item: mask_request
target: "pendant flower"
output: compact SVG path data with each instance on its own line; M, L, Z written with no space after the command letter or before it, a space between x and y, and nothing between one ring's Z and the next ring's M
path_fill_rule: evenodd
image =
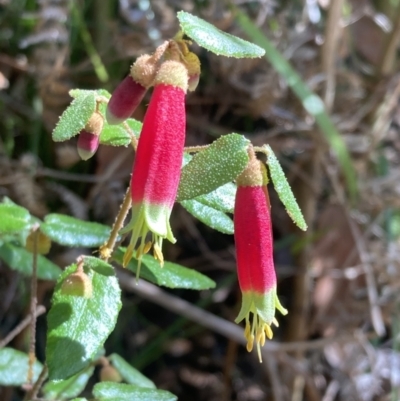
M267 336L270 340L273 335L270 325L279 326L274 314L277 308L283 315L287 315L287 310L283 308L277 296L276 285L276 277L273 258L273 240L271 219L270 204L266 185L268 180L265 166L256 157L251 148L249 164L237 179L237 190L234 213L234 226L237 263L239 284L242 292L242 303L240 311L234 322L238 323L245 318L245 336L247 340L247 351L252 351L255 340L260 363L262 362L260 346L263 346Z
M140 136L131 179L132 217L130 222L122 232L132 231L132 237L123 259L123 265L126 266L136 250L136 257L140 260L141 256L149 251L153 244L154 257L163 265L162 242L165 237L173 243L176 241L172 233L169 221L170 216L177 192L180 176L185 138L186 121L185 106L185 96L188 84L188 75L187 70L183 64L177 61L169 60L162 64L155 79L155 87L144 119L142 131ZM146 243L146 235L151 232L151 240Z
M95 111L92 115L89 120L86 124L83 130L80 131L78 138L77 145L77 149L78 153L82 160L87 160L93 156L97 150L99 145L100 136L103 126L104 121L103 117L99 112Z

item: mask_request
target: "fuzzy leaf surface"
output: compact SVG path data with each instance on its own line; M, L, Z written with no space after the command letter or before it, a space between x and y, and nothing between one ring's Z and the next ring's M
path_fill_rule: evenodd
M32 275L33 254L21 247L8 243L4 243L0 248L0 258L12 269L20 272L28 276ZM57 280L57 279L61 273L61 269L47 258L41 255L37 255L37 278L45 280Z
M165 261L163 268L151 255L143 255L140 273L140 277L153 283L162 286L170 288L181 288L197 290L201 290L213 288L216 286L215 282L206 276L195 270L187 268L178 264ZM136 259L133 257L127 266L127 268L136 274L138 263ZM119 248L113 257L120 263L122 263L123 255L126 249L123 248Z
M20 351L8 347L0 349L0 386L20 386L25 383L27 379L28 369L28 355ZM40 362L36 361L34 364L33 373L34 371L33 379L35 382L39 375L42 370L43 366Z
M5 234L13 234L18 233L23 230L28 230L31 225L31 218L30 214L28 210L11 202L4 202L0 204L0 235Z
M131 137L125 128L123 124L114 125L110 125L105 121L102 132L100 136L100 143L104 145L115 146L126 146L130 145L131 141ZM140 138L139 137L142 127L142 123L134 119L130 118L125 121L126 123L132 131L136 138Z
M82 372L70 377L69 379L58 381L51 381L47 382L43 388L43 392L46 400L56 400L75 397L79 395L85 388L88 382L94 371L94 367L89 367Z
M129 384L135 385L139 387L151 388L155 389L156 387L154 383L135 368L132 366L124 359L119 355L115 353L109 356L108 358L112 363L113 365L121 375L124 380Z
M46 216L45 221L41 226L41 230L52 240L62 245L73 247L98 247L106 241L111 231L110 227L96 223L84 221L66 215L58 214L50 214Z
M217 55L222 55L227 57L244 58L254 58L261 57L265 54L265 50L258 46L240 38L222 31L217 28L213 25L203 20L184 11L179 11L177 15L179 21L183 32L200 46L212 52Z
M284 205L288 214L292 220L301 230L306 231L307 229L307 225L305 221L302 213L294 195L289 184L288 183L283 170L277 158L269 145L263 145L267 152L267 163L274 187L280 199Z
M232 133L221 137L215 141L206 149L194 155L190 162L183 166L177 198L178 203L184 200L196 198L200 195L207 194L228 183L233 181L245 168L249 160L247 150L249 142L246 138L238 134Z
M95 384L93 390L93 394L98 401L133 401L131 400L140 401L176 401L177 397L168 391L144 388L140 388L134 385L129 384L105 382Z
M225 234L234 234L234 227L232 219L223 212L219 211L212 207L205 205L194 198L190 200L181 201L181 205L190 213L200 221L210 227L216 230Z
M96 104L95 97L96 99L95 91L86 91L88 92L78 94L61 116L52 134L53 140L56 142L66 141L79 133L85 126L87 122L95 110Z
M62 294L61 287L64 279L70 274L76 271L77 266L73 264L66 269L59 279L56 286L47 320L48 325L46 355L46 361L48 365L50 380L65 380L87 367L114 328L121 305L121 293L117 279L114 275L103 275L94 270L85 267L85 271L92 282L92 297L88 298Z

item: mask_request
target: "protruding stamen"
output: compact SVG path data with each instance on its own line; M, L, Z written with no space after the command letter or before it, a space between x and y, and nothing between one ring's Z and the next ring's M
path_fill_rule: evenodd
M273 337L273 333L271 328L268 324L264 324L264 330L268 339L272 339Z
M247 343L246 348L248 352L251 352L253 348L254 342L254 335L252 334L247 337Z
M154 258L159 261L161 267L163 267L164 261L163 255L162 252L160 245L156 242L153 247Z

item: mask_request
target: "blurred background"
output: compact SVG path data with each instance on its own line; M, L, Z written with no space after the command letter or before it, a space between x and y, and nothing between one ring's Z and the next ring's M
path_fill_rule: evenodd
M129 182L133 157L131 149L100 146L93 160L81 162L76 150L76 140L54 144L50 135L60 115L71 101L67 91L73 88L92 89L101 87L111 91L126 75L132 62L141 54L150 52L179 30L176 12L183 9L208 21L227 32L246 38L230 7L234 3L260 28L278 51L292 65L306 85L323 99L328 113L347 146L357 178L357 196L348 197L356 188L349 188L335 152L328 145L329 130L320 130L281 76L264 58L241 60L218 57L193 44L203 66L198 89L187 96L187 146L204 145L229 132L242 133L256 145L269 144L278 155L310 228L303 234L291 221L271 188L278 294L289 315L278 318L281 324L263 364L232 339L224 336L217 326L214 331L143 298L122 280L123 305L116 328L105 345L107 355L116 351L161 387L177 395L180 401L265 401L351 401L400 400L400 318L399 314L400 158L399 78L400 0L292 0L230 1L204 0L84 0L0 0L0 199L5 195L41 219L49 212L63 213L86 220L112 225ZM237 316L241 298L236 277L233 237L217 233L195 220L179 205L175 206L171 221L177 245L165 244L165 259L203 272L217 282L217 289L198 293L190 290L163 290L230 322ZM0 261L0 338L4 336L29 313L29 280ZM53 246L50 258L63 268L73 262L78 255L89 251ZM54 282L39 281L38 302L49 308ZM37 355L43 362L46 326L43 315L38 322ZM18 389L0 388L1 401L22 401L23 393ZM28 334L25 330L10 345L26 352ZM133 117L142 120L149 96Z

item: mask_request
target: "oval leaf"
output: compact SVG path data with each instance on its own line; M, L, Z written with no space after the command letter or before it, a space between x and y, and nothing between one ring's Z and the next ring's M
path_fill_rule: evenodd
M183 32L200 46L218 55L222 55L227 57L244 58L250 58L261 57L265 54L265 50L258 46L233 35L223 32L211 24L203 20L184 11L177 12L177 15Z
M106 382L98 383L93 387L93 394L97 401L131 401L133 400L138 401L176 401L177 397L168 391L143 388L138 388L137 386L129 384Z
M89 368L78 374L73 376L68 379L59 381L51 381L47 382L43 388L43 392L45 396L46 400L56 400L75 397L79 395L85 388L89 379L93 375L94 367L90 366Z
M30 214L28 210L15 204L7 201L0 204L0 234L13 234L18 233L23 230L28 230L31 226L31 218Z
M288 214L295 224L303 231L307 230L307 225L304 218L286 178L282 168L277 158L269 145L263 145L266 150L267 158L267 163L274 186L275 189L280 199L284 205Z
M32 275L33 254L29 252L25 249L14 245L10 243L5 243L0 248L0 258L12 269L20 272L28 276ZM37 278L45 280L57 280L61 272L60 268L45 257L41 255L37 255Z
M236 193L237 188L235 184L232 183L228 183L205 195L201 195L193 199L214 209L218 210L225 213L233 213Z
M63 380L68 378L87 367L114 328L121 305L121 292L116 277L100 274L93 270L87 268L87 273L92 282L92 296L88 298L62 294L60 290L64 279L76 270L75 264L68 267L58 280L52 302L52 306L48 315L48 325L46 355L46 360L49 370L49 380Z
M41 230L52 240L62 245L74 247L97 247L103 244L108 239L111 229L107 226L101 224L84 221L69 216L58 214L50 214L46 216L45 221L41 226Z
M241 135L232 133L221 137L215 141L206 149L194 155L191 161L183 167L177 197L178 202L195 198L200 195L207 194L225 184L234 180L245 168L249 160L247 150L249 142L246 138Z
M113 365L121 375L124 380L129 384L132 384L140 387L151 388L155 389L156 387L154 383L140 372L132 366L124 359L119 355L114 353L107 358L112 362Z
M20 351L10 348L0 349L0 386L20 386L26 383L28 371L28 355ZM33 381L35 382L43 368L43 366L40 362L36 361L33 367Z
M225 213L203 204L196 200L193 199L191 200L182 201L181 204L185 209L200 221L210 227L216 230L225 234L234 234L234 228L232 219L225 214Z
M163 268L151 255L143 255L140 273L140 277L158 285L170 288L181 288L199 290L214 288L216 286L215 282L206 276L196 271L177 264L165 261ZM113 256L115 260L122 264L122 258L126 248L119 248ZM132 258L127 267L130 270L136 273L138 265L136 259Z
M96 104L95 97L96 99L96 91L85 91L85 94L80 91L76 93L76 98L71 103L69 107L62 114L52 134L53 140L56 142L66 141L79 133L85 126L87 122L95 110Z
M105 145L114 146L128 146L131 142L131 137L122 124L116 125L110 125L105 121L102 132L100 136L100 143ZM126 119L126 122L132 131L136 138L139 138L142 126L142 123L134 119Z

